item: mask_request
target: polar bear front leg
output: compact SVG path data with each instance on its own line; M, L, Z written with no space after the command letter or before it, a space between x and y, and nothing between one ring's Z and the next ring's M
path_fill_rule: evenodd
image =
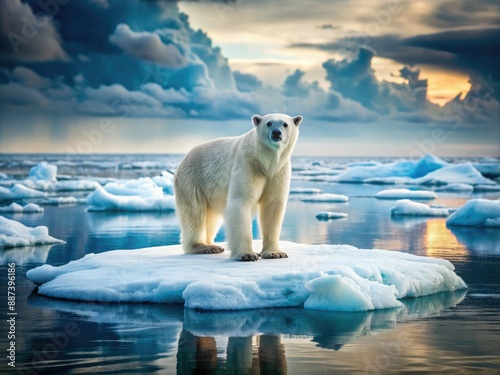
M259 254L255 253L252 248L252 221L255 211L255 206L243 199L232 199L228 201L225 213L226 233L229 247L231 251L231 255L234 259L242 261L255 261L259 259Z
M259 224L263 239L263 248L260 255L264 259L271 259L288 258L287 254L283 252L279 249L279 240L288 197L290 181L290 175L289 166L286 166L282 172L270 180L264 191L259 204Z
M263 237L263 248L261 254L260 254L263 259L288 258L287 254L283 252L279 249L279 241L286 205L286 203L280 198L274 201L262 201L260 205L259 214L259 218L260 226Z

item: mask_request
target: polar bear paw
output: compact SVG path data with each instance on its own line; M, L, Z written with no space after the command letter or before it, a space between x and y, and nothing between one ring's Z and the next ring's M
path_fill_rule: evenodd
M193 246L193 254L218 254L224 252L224 248L221 247L216 245L198 244L194 245Z
M244 262L253 261L257 261L259 258L259 254L257 253L246 253L239 256L238 260L241 261L246 261Z
M273 259L284 258L288 258L288 255L285 253L280 251L276 251L270 252L272 251L266 251L268 252L263 252L259 255L264 259Z

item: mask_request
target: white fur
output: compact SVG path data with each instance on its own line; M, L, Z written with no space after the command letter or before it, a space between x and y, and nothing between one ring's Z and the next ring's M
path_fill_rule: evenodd
M257 260L252 248L252 220L259 209L259 224L263 239L262 258L286 257L277 247L290 186L291 166L290 157L299 134L298 127L303 117L292 117L281 114L269 114L262 117L256 115L252 117L254 128L248 132L238 137L216 139L198 146L191 150L179 166L175 174L174 181L176 208L180 220L181 232L181 240L185 252L190 253L196 252L197 245L213 245L214 238L220 227L222 217L225 221L228 244L233 257L243 260ZM271 132L275 129L282 132L282 140L277 142L272 140ZM269 121L273 126L267 127Z

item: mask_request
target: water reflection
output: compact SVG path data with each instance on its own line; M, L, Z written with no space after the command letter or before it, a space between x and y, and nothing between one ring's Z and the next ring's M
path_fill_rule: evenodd
M497 228L471 227L466 227L450 226L449 229L457 239L459 243L465 245L467 249L476 255L479 256L500 255L500 230Z
M43 245L39 246L30 246L20 247L5 249L0 249L0 265L3 266L7 265L9 263L14 263L18 266L21 266L34 263L38 264L42 264L46 262L49 252L54 245Z
M442 293L427 297L403 300L403 308L356 313L319 311L300 308L282 308L236 311L201 311L184 308L178 305L124 304L101 304L54 300L32 293L28 299L29 306L63 316L71 315L75 321L84 323L87 331L74 339L78 342L60 354L53 366L65 364L68 369L82 367L81 363L68 364L68 359L84 361L91 356L100 358L100 366L112 359L116 372L120 372L120 365L139 366L133 371L141 373L140 364L130 360L138 356L146 356L154 361L154 366L149 368L149 372L163 371L168 358L175 361L177 374L209 373L256 374L287 374L286 348L281 341L282 337L293 337L314 342L318 347L337 351L363 336L390 330L398 323L429 317L460 303L464 297L465 292L453 293ZM39 350L40 340L35 337L29 344L30 349ZM97 371L97 363L85 362L87 372ZM97 344L88 340L95 340L99 337ZM38 332L43 337L45 332Z

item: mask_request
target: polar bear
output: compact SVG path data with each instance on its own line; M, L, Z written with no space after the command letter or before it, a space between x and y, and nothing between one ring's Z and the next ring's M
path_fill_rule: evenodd
M298 128L303 118L299 116L292 117L282 114L268 114L264 116L252 115L253 129L238 137L219 138L200 145L192 149L180 164L174 175L174 187L177 213L180 221L182 246L185 252L193 254L210 254L223 252L224 248L214 245L213 241L220 227L223 218L226 225L226 235L232 258L242 261L256 261L260 256L265 259L287 257L286 253L280 251L278 243L289 192L291 172L291 155L299 134ZM264 241L261 254L254 253L252 246L252 221L258 209L259 215L259 226Z

